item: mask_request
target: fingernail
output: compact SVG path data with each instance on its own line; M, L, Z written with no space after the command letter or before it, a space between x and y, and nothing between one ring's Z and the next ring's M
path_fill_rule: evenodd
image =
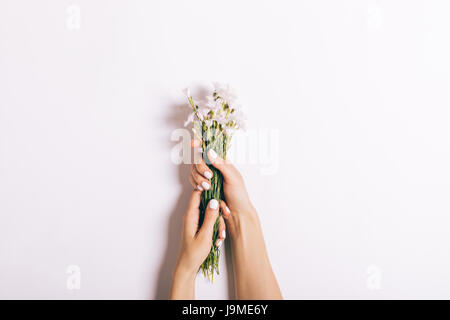
M216 243L216 247L219 248L221 247L222 243L222 241L221 240L217 240Z
M209 152L209 156L213 159L217 158L217 153L212 149L210 149Z
M216 199L212 199L211 201L210 199L209 206L210 208L216 210L218 208L219 204L217 200Z
M213 176L211 172L210 171L206 171L205 170L204 175L207 179L211 179Z
M227 238L226 237L226 233L224 229L221 234L223 239Z
M230 213L230 208L229 210L228 206L226 206L225 209L227 213Z
M199 185L197 185L197 189L200 191L203 191L203 188Z
M211 187L210 186L207 182L204 182L206 181L202 182L202 187L207 190Z

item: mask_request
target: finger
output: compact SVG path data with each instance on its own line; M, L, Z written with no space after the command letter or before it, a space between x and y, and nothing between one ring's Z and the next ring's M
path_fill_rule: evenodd
M208 179L204 178L203 176L198 173L193 164L191 167L191 174L192 178L196 185L196 188L201 191L210 189L211 185Z
M191 139L191 147L194 148L198 148L202 146L202 142L201 141L197 139L193 139L192 141Z
M218 238L215 243L215 245L218 249L219 248L222 246L223 242L223 240L219 238Z
M199 140L191 140L191 145L193 156L193 163L196 164L197 164L203 161L203 159L202 142Z
M206 165L205 161L201 158L200 158L193 166L200 175L205 178L209 180L213 177L213 173L210 168Z
M198 173L204 177L209 180L213 177L213 173L209 167L208 167L203 159L202 150L202 142L199 140L191 140L191 146L194 150L194 165Z
M212 241L213 232L215 223L219 215L219 202L215 199L211 199L208 204L207 208L205 209L205 213L203 223L199 231L198 232L198 237L204 239L209 239L209 241Z
M221 172L225 179L226 180L231 181L236 179L240 177L240 173L239 172L230 162L223 159L218 156L216 152L212 149L210 149L207 154L209 161L216 168Z
M222 213L222 217L226 220L228 220L230 217L231 216L231 212L225 201L222 200L220 204Z
M218 239L222 241L223 242L225 240L226 236L226 226L223 217L219 217L218 234ZM217 244L216 245L217 247Z
M221 216L224 220L226 223L226 232L231 235L235 232L236 228L235 221L233 218L233 214L227 205L225 201L222 200L220 205L222 214Z
M184 219L184 231L187 236L193 239L198 229L199 218L200 212L199 208L201 200L201 192L197 190L194 190L189 201L188 207L185 214Z
M192 175L192 173L189 177L189 180L191 184L194 188L196 190L200 191L204 191L204 189L201 185L197 184Z
M197 185L192 176L193 175L189 175L189 181L196 191L197 190L201 191L203 190L198 189Z

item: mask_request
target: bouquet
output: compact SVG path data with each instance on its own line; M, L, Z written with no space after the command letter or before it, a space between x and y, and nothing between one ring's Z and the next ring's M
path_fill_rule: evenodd
M189 102L189 106L192 110L184 126L186 126L192 123L195 138L202 142L202 154L206 163L213 173L210 189L202 192L200 210L200 217L199 226L201 226L204 218L205 209L211 199L221 200L225 200L223 190L223 177L221 173L211 165L206 154L212 148L220 158L226 159L232 136L237 129L244 129L245 117L241 109L234 91L229 85L218 83L214 83L214 90L203 99L196 102L190 93L190 89L185 89L184 92ZM216 221L214 228L212 246L209 254L201 266L204 275L212 282L214 273L219 274L218 261L219 263L219 248L215 247L214 244L218 237L218 229L219 219L222 212L219 212L219 217Z

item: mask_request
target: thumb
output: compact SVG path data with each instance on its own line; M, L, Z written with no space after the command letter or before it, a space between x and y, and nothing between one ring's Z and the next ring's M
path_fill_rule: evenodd
M208 204L207 208L205 210L204 218L203 223L197 235L203 238L206 238L212 241L212 239L214 228L215 223L219 215L219 202L215 199L211 199Z
M207 154L210 163L217 169L221 172L223 176L226 181L232 181L236 179L236 178L240 176L240 174L233 164L219 157L216 152L212 149L210 149Z

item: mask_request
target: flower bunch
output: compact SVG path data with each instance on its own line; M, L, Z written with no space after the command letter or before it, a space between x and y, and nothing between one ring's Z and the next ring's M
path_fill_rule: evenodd
M185 89L184 92L189 102L189 106L192 110L184 126L192 124L195 137L202 142L202 153L206 163L213 173L210 189L202 192L200 211L200 216L199 227L202 224L206 207L208 203L211 199L224 200L223 187L223 177L221 173L210 164L206 155L207 151L213 149L221 158L226 159L227 151L230 146L231 139L235 131L241 129L245 129L245 116L242 111L234 90L228 84L214 83L214 88L212 92L202 99L196 102L190 93L190 89ZM203 263L201 267L204 275L212 282L214 273L219 274L218 261L219 263L219 249L213 245L208 256ZM218 231L219 217L215 224L214 229L212 243L215 244L218 237Z

